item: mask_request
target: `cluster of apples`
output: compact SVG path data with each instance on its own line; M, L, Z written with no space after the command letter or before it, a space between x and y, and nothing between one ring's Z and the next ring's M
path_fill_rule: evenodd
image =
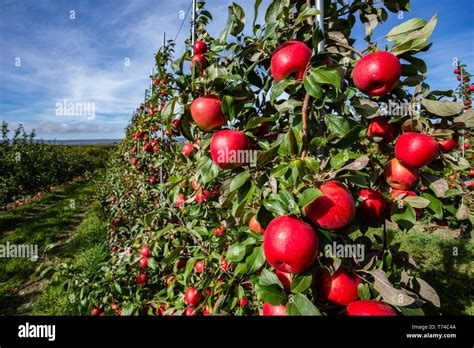
M465 92L464 110L467 110L471 108L472 101L471 98L471 92L474 91L474 85L468 85L470 86L466 86L465 90L464 94ZM461 77L462 72L462 68L456 68L453 73L457 75L458 82L459 81L461 81L461 84L467 84L470 82L470 78L465 76L463 80Z

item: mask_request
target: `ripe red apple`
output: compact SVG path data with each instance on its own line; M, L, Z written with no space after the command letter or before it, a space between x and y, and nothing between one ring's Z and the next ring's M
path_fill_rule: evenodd
M178 127L180 123L180 119L175 119L172 121L173 127L178 128Z
M208 48L206 43L202 41L196 41L193 47L194 49L194 53L197 54L204 54L206 53Z
M144 136L144 132L140 131L137 131L135 135L135 139L138 139L143 137Z
M461 69L460 68L456 68L454 71L455 74L460 74L461 73Z
M285 292L289 293L291 290L291 282L292 284L291 274L289 273L284 272L280 271L278 270L279 269L275 270L275 273L282 284L285 291Z
M474 91L474 85L470 85L469 87L469 91Z
M418 181L419 173L418 169L409 167L405 165L396 158L394 158L387 163L384 170L384 176L387 183L393 188L401 190L408 190L412 186Z
M144 245L140 248L140 252L143 257L148 257L150 254L149 248L145 245Z
M178 198L175 203L177 206L181 206L184 202L185 201L185 197L184 194L180 194L179 193Z
M193 316L197 315L197 314L194 307L188 307L187 309L186 307L185 314L187 316Z
M352 73L353 81L355 86L364 93L370 96L382 96L392 91L397 86L402 70L399 59L391 53L386 51L378 51L367 55L360 59L356 64Z
M221 257L220 262L220 269L224 271L225 271L229 269L229 264L227 260L226 261L225 257Z
M381 117L377 117L370 122L367 133L367 137L373 137L375 136L383 138L384 141L388 143L392 141L396 138L398 132L396 127L388 122L387 118Z
M437 157L439 148L438 144L434 138L424 134L412 132L408 132L401 135L397 140L395 144L395 157L408 166L414 168L419 168L425 166Z
M445 139L438 141L439 149L443 152L449 152L451 151L457 146L459 137L457 133L454 133L451 139Z
M263 315L266 316L285 316L287 315L286 311L286 307L287 306L283 305L274 306L266 302L264 302L263 309Z
M102 310L100 308L96 307L97 308L93 308L91 312L91 315L94 316L99 316L102 312Z
M202 273L204 268L204 262L202 261L197 261L195 264L194 269L196 273Z
M465 102L465 105L471 105L472 103L473 102L469 99L468 98Z
M149 183L153 185L154 184L156 183L156 178L154 177L152 177L149 179Z
M242 308L248 305L248 299L246 297L242 297L244 298L240 299L239 304L240 307Z
M112 307L113 312L114 311L118 311L119 309L119 305L117 304L113 304Z
M147 142L144 147L144 151L149 152L153 151L152 150L153 146L150 142Z
M358 300L358 286L361 282L360 279L343 268L339 268L332 276L327 268L322 268L317 274L316 282L321 295L323 297L330 302L339 305L347 305L352 302Z
M397 314L395 310L389 305L382 302L377 301L373 300L362 300L356 301L351 303L346 307L345 314L351 316L396 316Z
M210 131L225 124L227 120L226 119L222 111L222 102L220 98L216 96L211 95L207 95L196 99L192 102L190 107L191 115L194 121L199 128L205 131Z
M375 191L371 189L362 189L359 193L359 197L361 201L360 207L363 218L368 222L380 221L383 216L386 206L386 200L383 195L379 192Z
M138 285L142 285L147 283L148 281L148 276L146 274L142 273L140 274L136 277L136 282Z
M213 160L220 168L227 169L231 169L240 167L245 164L245 162L249 160L248 152L249 146L249 139L243 132L230 130L223 130L215 133L211 139L210 148L211 156Z
M255 214L251 219L249 223L249 229L254 232L258 233L265 234L265 230L261 227L260 223L257 221L256 216Z
M277 270L288 273L298 273L302 272L312 264L317 255L319 247L319 239L317 233L309 224L295 218L284 216L280 216L271 221L266 230L264 237L264 253L267 261Z
M217 236L218 236L222 235L225 231L225 228L222 224L219 228L214 231L214 235Z
M194 151L194 147L190 144L184 144L182 147L182 153L185 157L189 157Z
M355 214L355 203L351 192L341 182L334 180L325 183L319 188L323 195L315 200L305 208L306 216L315 224L322 228L330 230L336 230L344 227L350 222Z
M146 257L142 257L144 258L141 258L139 263L140 267L140 268L144 269L148 267L148 258Z
M207 190L202 190L198 192L195 197L197 203L201 203L203 201L207 201L209 198L209 191Z
M138 162L137 158L132 158L131 163L133 164L131 165L136 165Z
M305 43L295 40L291 40L277 47L271 58L271 73L274 79L278 81L285 79L293 75L295 79L302 80L309 62L312 56L312 51Z
M195 287L191 287L187 289L185 293L185 300L189 305L193 306L197 305L200 301L201 297L201 293L194 288Z
M193 69L193 65L195 66L196 72L202 75L205 69L207 68L208 64L207 58L204 55L200 54L194 54L191 59L190 67L191 71Z

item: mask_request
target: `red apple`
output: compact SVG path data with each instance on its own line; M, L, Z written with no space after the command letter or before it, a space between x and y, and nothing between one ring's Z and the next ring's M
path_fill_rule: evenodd
M433 137L423 134L412 132L408 132L401 135L397 140L395 144L395 157L408 166L414 168L419 168L425 166L437 157L439 148L438 144Z
M190 144L184 144L182 147L182 153L185 157L189 157L194 151L194 147Z
M175 203L177 206L181 206L184 202L185 201L185 197L184 194L180 194L179 193L178 198Z
M450 139L445 139L438 141L439 148L441 151L446 153L451 151L457 146L458 142L458 134L453 134L452 138Z
M209 198L209 191L207 190L202 190L197 193L195 198L197 203L201 203L203 201L207 201Z
M154 177L152 177L149 179L149 183L153 185L154 184L156 183L156 178Z
M144 258L141 258L139 263L140 267L140 268L144 269L148 267L148 258L146 257L142 257Z
M418 181L419 173L418 169L409 167L405 165L396 158L394 158L387 163L384 170L384 176L387 183L393 188L401 190L408 190L412 186Z
M148 281L148 276L146 274L143 273L139 274L136 278L136 283L140 285L146 284Z
M398 132L396 127L389 123L387 119L383 117L377 117L370 122L367 133L367 137L374 137L374 136L383 138L384 141L388 143L392 141L396 138Z
M242 297L244 298L240 299L239 304L240 307L242 308L248 305L248 299L246 297Z
M99 316L102 312L103 311L99 308L97 307L93 309L92 308L91 315L94 316Z
M254 232L264 234L265 232L265 231L261 226L259 222L257 221L256 216L255 214L251 219L249 223L249 229Z
M185 300L189 305L193 306L197 305L200 301L201 297L201 293L194 288L195 287L191 287L187 289L185 293Z
M460 68L456 68L454 71L455 74L460 74L461 73L461 69Z
M280 271L278 270L279 269L275 270L275 273L282 284L285 291L285 292L289 293L291 290L291 282L292 284L291 274L289 273L284 272Z
M194 54L191 59L190 67L191 71L193 69L193 65L195 65L196 72L201 74L202 75L204 71L204 69L208 66L208 62L206 57L204 55L200 54Z
M206 53L208 48L206 43L202 41L196 41L193 47L194 49L194 53L197 54L204 54Z
M389 305L382 302L377 301L373 300L362 300L356 301L351 303L346 307L345 314L351 316L396 316L397 314L395 310Z
M469 91L474 91L474 85L470 85L469 87Z
M264 302L263 309L263 315L266 316L285 316L287 315L286 310L286 306L284 305L280 305L274 306L266 302Z
M215 133L212 138L210 145L211 156L213 160L220 168L227 169L231 169L240 167L250 160L248 154L249 150L249 139L243 132L230 130L223 130Z
M193 316L197 315L197 314L194 307L188 307L187 309L186 307L185 314L187 316Z
M465 102L465 105L471 105L472 103L473 102L469 99L468 98Z
M140 248L140 252L143 257L148 257L150 254L149 248L145 245L144 245Z
M113 304L112 307L113 312L114 311L118 311L119 309L119 305L117 304Z
M320 190L323 194L323 196L319 197L305 208L306 216L315 224L322 228L330 230L336 230L344 227L351 221L355 213L355 203L351 192L341 183L335 180L333 180L321 185Z
M196 273L202 273L204 268L204 262L202 261L197 261L195 264L194 269Z
M378 51L367 55L360 59L356 64L352 73L353 81L355 86L364 93L370 96L382 96L392 91L397 86L402 70L400 62L398 58L390 52L382 51Z
M133 164L131 165L136 165L138 161L137 158L132 158L131 163Z
M295 79L302 80L309 62L312 56L312 51L305 43L295 40L291 40L277 47L271 58L271 73L274 79L278 81L285 79L293 75Z
M180 123L180 119L174 119L172 122L174 128L178 128L178 127Z
M347 305L352 302L358 300L358 286L361 282L359 278L353 274L349 273L345 268L339 268L332 276L327 268L322 268L317 274L316 282L321 295L323 297L330 302L339 305Z
M264 253L267 261L277 270L288 273L301 273L312 264L317 255L319 247L319 239L317 233L309 224L295 218L284 216L280 216L271 221L266 230L264 237Z
M368 222L375 222L379 221L383 216L386 206L386 200L383 195L379 192L375 191L371 189L362 189L359 193L359 197L361 201L360 207L363 218Z
M205 131L210 131L225 124L227 120L226 119L222 111L222 102L220 98L216 96L211 95L207 95L196 99L192 102L190 107L191 115L194 121L199 128Z

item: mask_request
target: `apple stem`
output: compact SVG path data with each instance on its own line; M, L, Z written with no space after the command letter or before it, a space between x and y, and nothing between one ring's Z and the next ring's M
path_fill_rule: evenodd
M303 148L302 152L301 159L304 160L307 154L308 150L308 145L307 126L308 110L310 98L310 94L306 93L303 104L302 111L302 125L303 135L302 139L303 141Z

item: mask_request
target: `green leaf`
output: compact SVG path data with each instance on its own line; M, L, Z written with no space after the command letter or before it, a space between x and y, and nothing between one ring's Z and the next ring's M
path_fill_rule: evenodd
M387 34L386 39L397 44L401 42L406 38L408 34L415 30L419 29L425 26L427 22L421 18L413 18L395 27Z
M306 6L299 14L295 22L295 25L297 25L305 21L307 18L316 16L316 15L320 13L320 11L314 8Z
M272 86L271 92L270 95L270 100L271 104L275 104L274 103L278 97L280 97L287 87L295 83L295 81L290 79L285 79L281 81L280 81Z
M235 243L237 244L234 244L229 247L225 258L230 261L237 262L241 261L244 257L246 253L246 246L239 243Z
M283 286L275 273L270 271L266 269L263 269L259 277L259 284L264 285L270 285L275 284L283 288Z
M317 100L322 100L324 96L324 90L313 75L308 75L304 77L304 87L307 93Z
M434 115L444 117L448 116L452 116L460 114L464 106L463 102L438 101L422 98L421 103L426 109L430 113Z
M414 208L420 208L422 209L427 207L430 203L431 202L427 199L422 197L416 196L412 196L408 197L408 196L403 199L406 203L407 203Z
M329 114L327 114L323 117L325 118L325 122L327 126L330 131L331 132L341 137L348 133L350 129L350 125L346 117L342 116L335 115Z
M245 14L241 6L235 3L234 3L228 7L228 19L227 24L225 28L221 34L219 40L222 43L226 42L228 35L232 35L236 36L241 33L244 28L245 22Z
M321 314L317 307L303 294L294 294L288 303L287 312L289 308L290 315L311 316L320 316Z
M298 201L298 205L301 209L305 207L314 201L314 200L323 195L321 191L319 189L313 188L308 188L301 194Z
M275 306L283 304L287 301L287 297L282 288L276 284L268 285L264 285L258 284L254 287L257 295L260 299L271 304L271 305Z
M360 283L358 286L358 293L360 300L369 300L371 297L370 289L368 285L366 284Z
M230 188L229 193L234 191L241 187L241 186L245 184L250 177L250 174L246 171L244 171L235 176L230 185Z
M275 0L270 3L270 4L266 12L265 17L265 22L267 25L276 21L279 15L282 11L284 7L284 2L281 0Z
M403 206L405 207L399 208L396 204L392 209L391 214L391 218L393 222L395 222L407 230L409 230L413 227L416 222L416 214L414 209L409 205Z
M276 216L282 216L287 214L288 208L284 203L279 200L273 199L267 199L263 201L263 204L266 209L271 212Z
M313 279L312 275L308 274L306 275L296 275L292 280L291 285L291 289L292 293L299 293L303 292L309 288L311 286Z
M256 28L255 24L258 18L258 16L259 8L262 2L262 0L256 0L254 4L254 18L252 23L252 27L254 31L254 34L256 34Z
M422 192L422 196L430 201L430 203L428 207L428 209L432 210L434 214L434 217L438 219L443 219L443 208L442 210L443 203L438 199L432 195L428 193Z
M437 22L437 17L435 14L426 25L419 29L415 30L411 32L395 45L392 48L392 53L396 55L400 55L406 52L416 52L420 51L424 49L433 32Z
M310 78L314 80L314 82L321 84L325 84L332 85L336 89L336 93L340 91L341 81L341 76L337 68L333 67L319 67L317 68L313 68L309 69L309 74Z
M266 260L264 255L263 246L259 246L259 247L254 248L252 252L246 259L246 265L247 271L250 275L254 273L258 270L265 264Z

